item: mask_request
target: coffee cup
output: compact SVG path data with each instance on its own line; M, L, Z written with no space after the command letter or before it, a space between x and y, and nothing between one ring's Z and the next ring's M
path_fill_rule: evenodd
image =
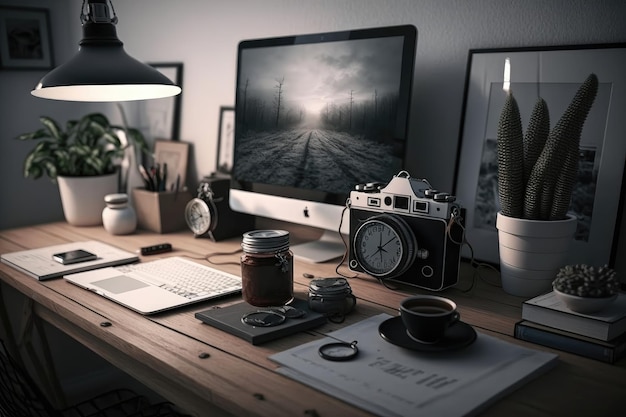
M409 336L419 342L424 343L436 343L443 337L446 331L450 326L459 321L460 315L457 310L456 303L449 299L443 297L428 295L418 295L406 298L400 303L400 315L403 323Z

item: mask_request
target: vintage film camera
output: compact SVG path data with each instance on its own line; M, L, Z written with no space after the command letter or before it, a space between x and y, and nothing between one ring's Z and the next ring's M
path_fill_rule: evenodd
M464 239L464 228L462 224L462 209L451 194L435 191L426 180L411 178L406 171L401 171L387 184L374 183L357 185L350 195L348 205L350 210L349 251L349 268L354 271L367 273L385 282L395 282L435 291L444 289L457 284L460 264L460 252Z

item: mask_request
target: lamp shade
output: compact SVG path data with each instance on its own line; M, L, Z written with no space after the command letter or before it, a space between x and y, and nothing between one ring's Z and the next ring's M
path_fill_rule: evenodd
M123 44L117 37L115 26L109 17L105 3L104 7L93 7L93 13L101 13L95 17L90 14L83 24L83 34L78 53L66 63L56 68L44 76L31 93L35 97L69 101L108 102L152 99L173 96L180 93L181 89L156 69L133 58L124 51ZM97 0L95 6L102 6L102 2Z

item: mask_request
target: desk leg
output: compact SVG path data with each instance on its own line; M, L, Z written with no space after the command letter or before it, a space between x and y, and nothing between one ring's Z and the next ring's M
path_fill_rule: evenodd
M0 323L2 326L0 330L4 330L0 334L0 338L2 338L5 342L10 355L17 360L19 364L23 367L23 363L22 363L15 337L6 307L6 302L3 293L3 289L4 283L0 281L0 301L3 301L0 305Z
M21 347L25 350L32 365L32 368L41 384L41 388L53 404L58 407L63 408L67 407L67 402L59 381L47 338L42 322L34 313L34 303L32 299L26 298L23 308L21 320L19 324L20 329L16 337L13 332L8 313L5 307L5 302L0 310L0 316L3 325L7 331L7 341L11 353L25 370L27 368L20 352ZM32 339L33 335L33 331L37 331L40 341L40 345L43 358L43 363L39 358L34 348Z

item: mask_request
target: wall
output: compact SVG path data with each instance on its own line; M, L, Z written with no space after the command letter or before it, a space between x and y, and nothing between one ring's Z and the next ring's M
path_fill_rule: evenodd
M622 23L626 12L626 2L618 0L528 0L524 2L492 0L323 0L209 0L142 0L118 1L114 5L119 18L118 33L128 52L139 59L151 62L184 62L184 74L181 139L193 143L190 178L192 182L214 170L219 107L234 104L237 42L245 39L400 24L413 24L419 29L410 131L408 171L414 176L428 178L437 189L452 191L455 161L458 142L468 50L480 48L581 44L626 41L626 26ZM0 229L63 219L56 185L46 180L33 181L22 177L21 168L28 146L10 139L18 134L38 127L37 117L42 114L52 115L62 120L79 116L91 109L106 111L114 122L120 122L119 111L109 105L54 102L32 98L28 93L44 73L40 71L0 71L0 127L0 175L4 197L0 202ZM61 64L73 54L81 37L78 13L83 0L0 0L0 4L15 4L50 8L56 61ZM133 104L128 103L124 105L132 119Z
M578 44L626 41L626 27L622 19L626 14L626 3L618 0L529 0L525 2L490 0L317 0L309 1L273 0L258 1L254 0L134 0L113 2L119 18L118 34L128 52L139 59L152 62L179 61L185 64L181 138L194 144L192 180L214 171L219 106L234 104L236 44L242 39L413 23L419 30L409 148L409 171L412 175L427 178L439 189L452 191L468 50L479 48ZM0 153L4 195L12 196L0 204L0 229L62 218L56 187L48 181L23 180L20 165L27 150L24 144L12 141L11 137L38 127L37 117L43 113L68 118L84 113L85 104L49 102L32 98L28 92L42 75L42 71L0 71L0 103L5 110L0 113ZM82 0L0 0L0 4L31 5L50 8L56 61L62 63L74 52L81 35L77 16ZM119 113L102 105L94 105L108 113L115 122Z
M219 106L234 104L236 44L242 39L400 24L413 24L419 29L412 114L409 171L412 175L427 178L438 188L451 191L453 180L468 49L481 48L593 43L626 40L626 28L621 17L626 16L626 3L617 1L554 0L550 1L532 0L524 2L489 0L356 0L346 1L326 0L302 1L283 0L257 1L253 0L217 1L189 0L173 3L166 0L134 0L115 4L120 19L118 30L129 52L142 59L153 61L182 61L185 65L182 132L182 139L193 141L196 150L195 161L200 175L210 173L214 167Z
M51 116L63 123L67 120L84 114L91 110L104 110L104 106L82 103L56 102L38 99L29 94L46 71L42 70L14 70L0 69L0 148L0 229L38 223L61 220L63 216L57 185L46 179L34 180L24 178L22 174L23 164L26 155L33 145L29 143L19 142L13 139L21 133L33 131L41 127L38 120L41 115ZM80 37L79 5L75 5L68 0L0 0L0 6L8 5L12 6L45 8L49 11L54 60L57 64L67 61L77 50Z

